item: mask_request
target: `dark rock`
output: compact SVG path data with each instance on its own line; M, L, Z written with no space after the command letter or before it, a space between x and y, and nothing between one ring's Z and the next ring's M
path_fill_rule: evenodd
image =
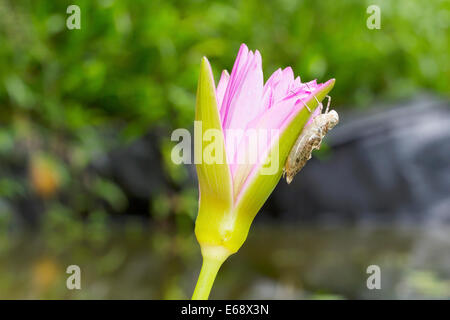
M295 178L291 185L287 185L285 181L281 181L265 206L263 211L284 220L319 221L328 223L341 222L415 222L427 219L426 212L436 203L450 198L450 110L448 101L442 101L425 97L400 105L388 108L376 107L376 111L363 114L342 114L340 124L329 133L327 141L331 149L330 155L320 161L316 154Z

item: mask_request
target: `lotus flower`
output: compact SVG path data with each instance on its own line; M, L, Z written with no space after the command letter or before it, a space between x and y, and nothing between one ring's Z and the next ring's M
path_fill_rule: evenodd
M208 147L203 136L206 131L212 129L219 133L215 138L215 155L223 155L220 161L196 161L196 165L199 183L199 209L194 232L201 247L203 264L194 294L192 299L207 299L218 270L224 261L241 247L246 238L251 224L255 216L277 184L283 172L283 167L289 152L306 123L320 112L319 103L334 86L334 78L320 85L315 80L307 83L302 83L299 76L295 78L291 67L276 70L264 85L261 54L257 51L249 51L246 45L242 43L230 76L227 71L223 71L219 82L216 88L210 65L206 57L202 58L197 94L195 121L201 124L201 130L195 130L195 155L197 160L203 156ZM247 132L273 132L277 134L267 134L267 139L258 139L255 149ZM236 131L244 132L240 136L235 134ZM238 161L251 158L255 161ZM273 170L267 170L270 163Z

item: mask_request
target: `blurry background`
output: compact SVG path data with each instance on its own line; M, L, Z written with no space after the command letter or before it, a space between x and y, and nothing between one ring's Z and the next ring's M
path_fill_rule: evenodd
M190 298L200 267L201 255L193 233L198 194L194 166L175 166L170 160L170 134L176 127L192 128L199 61L204 54L210 59L216 79L223 68L230 70L241 42L262 52L265 78L279 67L291 66L304 80L337 78L332 94L332 106L340 113L341 123L331 133L327 143L288 187L282 180L255 220L248 239L240 251L225 263L212 292L212 298L291 298L295 299L350 298L450 298L450 132L449 1L400 1L191 0L65 1L0 0L0 298L104 299L111 298ZM66 289L66 267L72 263L82 267L82 290ZM382 291L366 289L366 268L373 263L382 269ZM81 30L66 29L66 8L72 3L81 7ZM368 30L366 8L373 3L381 7L381 30Z

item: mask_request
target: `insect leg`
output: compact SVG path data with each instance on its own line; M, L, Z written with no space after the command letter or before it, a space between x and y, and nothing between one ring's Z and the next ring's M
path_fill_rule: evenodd
M318 104L320 108L320 111L322 111L323 107L322 103L320 102L319 101L315 95L313 95ZM304 83L308 88L310 91L311 93L312 91L308 84L306 83Z
M305 104L301 98L298 99L304 104L304 105L311 114L311 111L309 107ZM291 90L290 91L290 92L296 95L296 93Z
M307 104L305 104L301 98L299 98L301 102L302 102L309 112L310 114L311 112L311 111L309 107L308 108Z
M325 97L328 98L327 105L325 113L328 113L331 102L331 97L328 95Z

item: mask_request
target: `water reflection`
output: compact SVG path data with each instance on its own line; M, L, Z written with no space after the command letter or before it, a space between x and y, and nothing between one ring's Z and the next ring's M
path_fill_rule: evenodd
M257 225L252 231L248 240L239 253L224 264L212 294L212 298L255 299L363 299L450 298L450 271L447 267L450 263L450 228L439 226L393 228L387 227L356 228L350 227L280 227ZM190 297L201 261L196 242L192 236L184 237L155 230L123 230L115 230L109 241L94 241L85 236L64 247L56 249L43 237L13 237L8 248L3 250L0 256L0 298L53 299L177 299ZM68 290L66 286L66 267L71 264L78 264L82 271L82 290ZM373 264L381 267L381 290L367 290L367 267Z

